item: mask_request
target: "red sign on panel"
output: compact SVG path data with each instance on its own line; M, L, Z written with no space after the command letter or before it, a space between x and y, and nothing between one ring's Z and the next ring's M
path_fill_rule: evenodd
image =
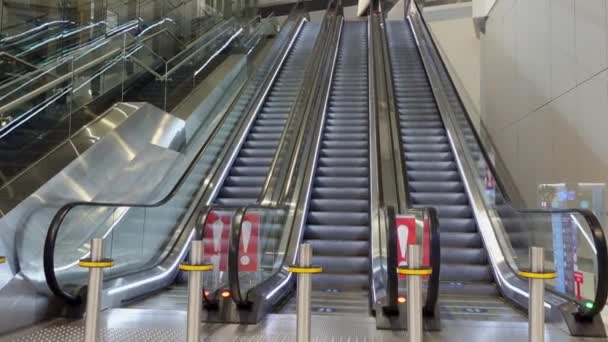
M397 266L407 266L407 246L416 243L416 218L413 216L396 216L397 242Z
M232 215L228 214L223 214L215 212L210 212L206 222L203 242L204 246L204 261L213 265L215 270L223 271L227 271L227 265L229 241L229 235Z
M577 300L581 300L582 299L581 286L584 282L584 276L582 272L575 271L573 274L574 281L576 284L576 296Z
M254 272L258 271L259 262L258 257L259 235L259 221L260 223L259 215L255 214L246 214L241 225L241 238L239 246L239 272Z

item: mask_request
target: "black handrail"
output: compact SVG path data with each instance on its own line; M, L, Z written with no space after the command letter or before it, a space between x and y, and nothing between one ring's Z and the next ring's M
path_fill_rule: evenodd
M140 203L91 202L79 201L66 204L61 207L54 216L48 229L43 249L43 265L45 277L48 286L52 293L61 298L70 304L79 304L82 299L80 296L75 296L63 290L58 281L54 269L54 253L58 235L62 224L70 211L76 207L106 207L117 208L121 207L142 208L152 208L159 207L167 203L175 196L185 183L186 180L193 171L199 160L204 156L206 151L210 148L211 143L220 131L230 112L229 109L215 125L211 134L186 168L186 169L172 188L161 200L151 203L144 204ZM257 98L263 90L261 86L256 91L252 99ZM255 103L250 102L245 113L255 106ZM268 81L270 74L265 77L264 81ZM279 60L280 54L275 60ZM280 48L283 50L284 46Z
M596 249L598 258L597 281L598 285L593 303L593 307L589 308L577 302L578 312L574 315L577 320L583 321L591 319L602 311L605 306L608 299L608 247L605 233L597 217L592 211L585 209L554 209L542 210L534 209L530 210L526 209L519 209L511 207L515 212L523 215L528 214L543 213L547 214L568 213L578 213L585 219L591 231L594 245ZM511 202L506 192L504 187L497 176L498 174L489 158L486 150L479 137L478 132L474 129L470 116L463 105L460 95L456 90L454 92L465 115L468 124L474 134L477 144L481 152L485 162L496 182L497 186L506 202L510 204ZM442 58L438 57L433 59L436 63L438 60L442 69L441 71L449 81L452 89L456 89L452 78ZM422 15L418 4L414 1L420 19L423 24L422 27L428 37L432 37L429 32L428 25ZM438 56L438 49L434 40L429 38L434 54ZM557 296L571 300L561 293L555 293ZM512 265L507 263L508 266L513 272Z
M432 271L428 282L426 302L423 308L423 314L426 316L436 316L436 307L438 302L441 260L441 256L440 237L438 216L437 209L430 207L425 209L425 220L429 219L430 239L430 264Z

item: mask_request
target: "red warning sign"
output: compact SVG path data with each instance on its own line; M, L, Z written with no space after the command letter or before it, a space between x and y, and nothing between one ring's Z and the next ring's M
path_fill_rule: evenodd
M577 300L582 300L581 286L584 282L584 276L582 272L576 271L573 274L574 281L576 285L576 290L575 288L576 294L575 292Z
M259 264L258 256L259 238L259 221L260 223L259 215L255 214L246 214L243 219L243 222L241 226L241 239L239 245L239 272L257 272Z
M205 226L203 243L204 247L204 261L213 265L215 270L226 271L227 267L229 243L229 235L232 215L230 213L210 212L207 220Z
M396 218L397 240L397 266L407 266L407 255L408 251L407 246L410 244L416 244L416 220L415 216L398 215ZM399 276L402 278L405 276Z

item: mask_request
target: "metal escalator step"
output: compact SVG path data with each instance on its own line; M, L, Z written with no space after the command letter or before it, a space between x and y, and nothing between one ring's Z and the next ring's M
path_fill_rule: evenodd
M447 152L451 151L450 145L448 143L426 144L411 144L407 143L403 146L405 152L419 152L428 153L443 152Z
M453 161L454 158L451 152L431 153L418 152L414 152L406 151L404 154L406 158L406 161Z
M315 178L314 185L321 188L328 187L339 188L347 188L351 187L358 188L363 188L369 186L369 181L368 177L326 177L320 176Z
M485 252L482 248L472 248L452 247L448 247L442 246L441 251L441 259L447 263L454 264L472 264L487 265L488 261L487 256Z
M368 167L348 167L332 166L330 167L320 166L317 171L320 176L335 177L351 177L364 176L368 174Z
M456 205L434 204L427 203L423 204L417 204L413 207L426 207L430 206L436 209L440 218L473 218L473 213L471 207L468 205Z
M347 212L354 211L367 212L369 209L369 201L366 199L345 199L337 201L333 199L312 199L310 203L310 210L315 211L320 211L327 210L325 211Z
M366 212L340 212L314 211L309 211L307 222L311 224L336 225L367 225L369 222L369 214Z
M413 181L420 181L449 182L460 181L461 179L460 175L458 171L420 171L408 170L408 177Z
M259 177L261 176L254 177L232 176L228 176L224 183L224 186L262 186L265 180L265 177Z
M353 157L349 158L341 157L337 157L332 158L328 157L321 157L319 160L319 165L325 167L335 166L340 167L354 166L357 167L366 167L369 163L367 155L364 157Z
M314 256L330 256L334 255L367 257L369 254L369 241L363 240L331 240L326 239L322 240L306 240L306 242L312 245Z
M440 276L440 280L463 281L479 281L492 282L492 276L490 268L488 265L455 264L442 263L442 266Z
M435 205L439 204L458 205L463 205L468 204L468 196L464 193L434 193L416 192L412 192L410 195L412 200L414 204L429 204L431 203Z
M480 235L476 232L449 232L440 231L441 240L441 247L451 247L474 248L483 248L483 243Z
M321 239L342 240L346 240L345 237L349 240L365 240L369 239L370 233L368 226L348 226L322 225L308 224L306 228L304 238L307 239Z
M434 162L422 161L409 161L407 165L408 170L416 170L420 171L420 170L443 171L452 171L457 170L457 166L456 162L452 161L438 161Z
M411 192L443 193L460 192L464 192L464 184L459 181L448 182L448 181L443 182L423 181L411 181L407 184Z
M355 274L359 273L367 275L370 267L369 262L369 258L366 256L334 256L318 256L313 253L312 264L321 266L325 274Z
M477 232L477 226L475 220L472 218L453 218L439 217L439 227L440 231L451 232Z
M266 166L270 165L272 161L272 157L238 157L234 164L234 165L239 166Z
M339 199L368 198L369 194L369 190L366 188L340 188L330 187L318 188L314 187L312 193L313 198Z
M247 187L243 186L224 186L219 194L220 198L255 198L259 193L261 186L251 186Z

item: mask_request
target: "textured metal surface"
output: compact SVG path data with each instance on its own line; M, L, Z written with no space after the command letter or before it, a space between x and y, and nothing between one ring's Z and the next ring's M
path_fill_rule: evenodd
M180 342L185 341L185 312L118 309L105 312L102 316L102 327L101 331L102 341L115 342L132 342L147 341ZM311 341L322 342L399 342L406 341L408 336L407 332L376 330L374 318L368 317L330 317L312 315L312 334ZM270 315L262 324L254 325L205 324L201 326L203 336L201 340L207 342L245 341L250 342L288 342L295 341L295 328L296 324L294 315ZM484 341L503 342L524 341L527 337L527 323L499 322L445 321L441 332L424 333L424 341ZM1 338L1 342L36 342L40 341L81 342L84 333L81 321L75 322L59 321L43 327ZM583 341L588 340L568 336L563 325L547 325L546 340L553 342Z

